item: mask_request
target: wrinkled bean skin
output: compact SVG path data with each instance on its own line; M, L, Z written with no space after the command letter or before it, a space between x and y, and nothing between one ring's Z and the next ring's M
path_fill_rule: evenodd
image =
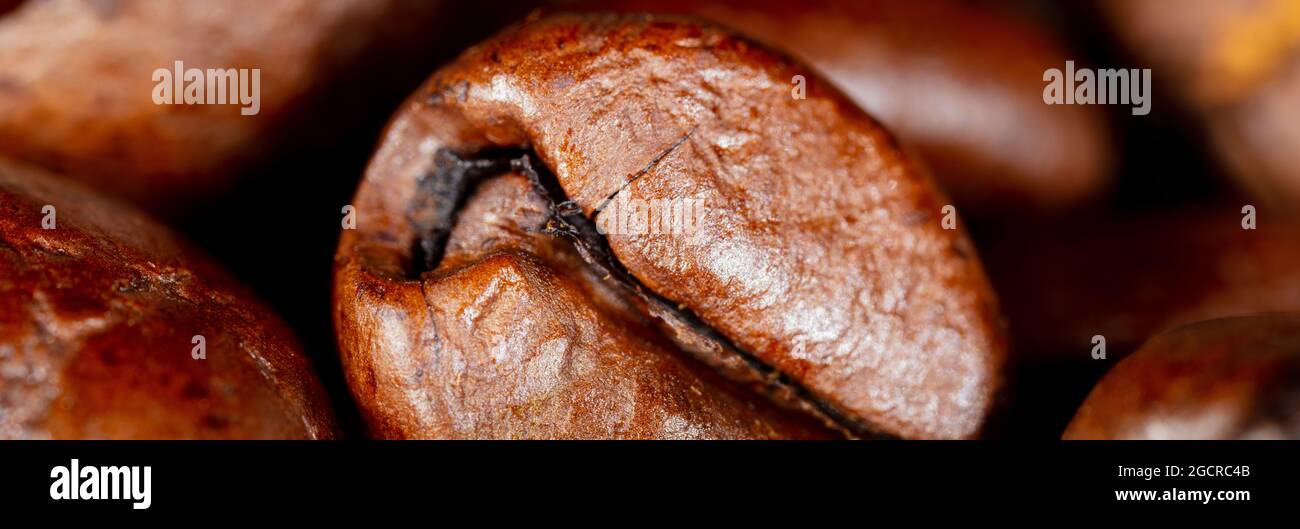
M331 406L307 359L288 327L244 288L179 238L135 209L35 168L0 159L0 439L321 439L339 435ZM193 336L203 335L206 359L195 359ZM48 230L41 224L51 212L54 225Z
M1065 433L1065 439L1300 439L1300 414L1296 405L1300 398L1300 317L1293 313L1274 314L1203 321L1159 335L1113 368L1092 391Z
M441 264L421 286L426 305L414 311L392 306L376 313L377 321L361 323L379 326L380 343L366 345L392 359L392 365L376 362L374 371L363 374L366 402L392 403L389 408L371 414L373 431L382 437L515 438L763 439L768 438L814 438L832 435L817 424L755 400L704 367L673 352L646 328L646 323L603 282L589 272L566 242L541 233L545 208L521 175L510 175L484 183L462 211ZM428 400L406 398L406 394L436 391ZM423 349L407 344L437 344Z
M335 318L348 382L372 428L386 437L668 437L667 418L683 416L701 436L762 437L767 428L742 430L738 404L728 398L679 400L663 386L699 388L684 368L655 368L647 375L619 358L667 341L725 376L853 434L963 439L977 435L995 401L1006 351L998 308L965 232L940 228L941 194L880 126L808 69L728 32L693 20L643 15L560 15L530 20L472 49L433 76L393 119L353 201L365 221L342 235L335 270ZM692 234L606 233L609 254L636 287L615 289L617 302L577 295L592 284L533 246L515 242L477 257L458 256L454 232L442 260L423 270L415 247L431 226L428 190L439 186L437 160L448 152L467 159L505 149L523 149L555 179L555 185L581 217L590 220L610 197L701 199L707 206L701 223ZM652 308L659 298L723 337L696 350L689 347L692 337ZM577 396L607 394L599 385L641 380L615 401ZM532 421L494 430L489 419L533 409ZM628 343L640 333L652 336L615 354L596 343ZM807 99L792 98L792 76L807 77ZM579 366L609 365L610 372L591 380ZM548 364L547 353L568 362L565 369L533 372ZM611 410L630 401L637 413L612 416ZM656 352L632 355L652 363L669 356ZM646 334L624 320L648 320ZM768 381L783 388L774 395L761 388ZM774 429L779 437L797 437L798 431Z
M616 2L556 2L560 7L690 14L722 24L788 53L816 69L916 151L967 216L990 220L1061 214L1090 205L1109 189L1114 155L1105 118L1096 106L1044 106L1042 74L1046 68L1064 68L1066 59L1076 59L1053 35L1026 19L995 9L948 0L898 1L882 0L785 2L777 0L627 0Z

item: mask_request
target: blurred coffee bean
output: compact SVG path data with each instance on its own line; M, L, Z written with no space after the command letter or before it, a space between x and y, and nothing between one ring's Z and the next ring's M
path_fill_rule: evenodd
M1103 16L1108 19L1115 33L1147 67L1152 67L1163 91L1173 94L1203 122L1207 139L1239 184L1257 199L1290 209L1300 203L1300 0L1192 0L1173 2L1158 0L1108 0L1101 3Z
M138 203L156 212L177 213L228 188L241 171L276 154L285 143L343 131L371 99L385 100L384 93L404 93L420 74L392 72L408 61L417 61L446 47L461 48L471 27L491 26L500 18L512 17L516 9L498 6L485 16L462 16L475 7L411 0L234 0L218 2L98 1L50 0L22 2L0 15L0 154L36 163ZM322 105L336 89L349 94L343 104Z
M1093 390L1064 434L1065 439L1300 439L1300 315L1293 313L1221 319L1193 324L1157 336L1114 367Z
M198 250L134 208L33 167L0 159L0 439L189 439L334 438L339 434L331 404L295 336L278 316Z

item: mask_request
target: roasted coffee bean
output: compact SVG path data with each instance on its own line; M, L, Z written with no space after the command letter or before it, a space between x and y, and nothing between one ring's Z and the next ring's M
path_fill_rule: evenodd
M1300 314L1274 314L1213 320L1185 326L1155 337L1134 354L1117 364L1092 391L1065 433L1065 439L1300 439Z
M1258 200L1278 206L1281 212L1293 212L1300 201L1300 119L1300 0L1189 0L1173 4L1160 0L1109 0L1100 4L1114 31L1160 79L1161 88L1178 97L1204 125L1205 132L1219 159L1227 165L1235 179Z
M177 213L232 186L235 177L288 148L317 141L314 136L344 129L359 119L352 101L401 97L419 78L401 79L400 69L381 66L423 62L453 42L459 48L466 28L479 27L492 16L461 17L463 8L448 2L408 0L230 0L214 2L42 0L22 2L7 12L0 10L0 155L32 162L158 212ZM494 7L505 14L518 10Z
M1300 227L1268 210L1257 210L1255 219L1242 228L1244 219L1237 204L1190 206L1176 211L1145 213L1129 217L1076 223L1071 229L1047 228L1031 234L1018 231L1004 241L986 246L987 263L1016 339L1016 357L1032 361L1092 361L1093 336L1104 336L1108 358L1112 361L1128 353L1152 335L1177 326L1201 320L1271 311L1300 311Z
M364 363L366 354L378 355L359 380L366 403L386 408L372 411L372 430L385 437L425 436L487 438L800 438L832 435L818 424L755 400L705 367L673 352L671 343L657 337L646 320L609 284L587 267L571 243L545 232L551 208L521 175L509 174L484 181L459 215L442 261L416 291L426 299L376 305L375 320L357 323L378 326L373 332L381 342L365 345L371 351L354 351Z
M181 240L134 209L31 167L0 160L0 438L118 439L231 438L334 438L336 424L326 396L290 330L246 290Z
M997 306L964 230L941 227L945 199L881 127L811 71L727 31L688 19L641 15L560 15L527 21L472 49L433 76L393 119L354 200L360 222L343 234L336 260L335 317L348 382L373 431L384 437L801 437L819 434L730 385L736 383L847 434L954 438L978 435L995 400L1005 348ZM644 213L634 201L659 205L695 201L697 214ZM791 79L806 78L806 98L793 97ZM704 365L733 382L715 381Z
M625 0L617 2L557 2L563 7L692 14L720 23L785 51L820 71L920 155L965 213L988 219L1006 219L1029 214L1059 214L1094 201L1109 185L1113 153L1104 119L1097 107L1044 105L1042 73L1048 68L1064 68L1066 59L1076 59L1055 36L1024 18L998 9L951 0L895 1L667 0Z

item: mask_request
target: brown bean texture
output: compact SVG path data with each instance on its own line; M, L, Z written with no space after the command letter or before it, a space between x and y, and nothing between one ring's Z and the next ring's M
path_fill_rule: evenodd
M576 3L602 9L691 14L722 24L784 51L812 66L917 151L962 210L973 217L1001 218L1062 212L1092 202L1109 187L1113 154L1104 118L1096 106L1045 106L1042 98L1044 69L1063 68L1067 58L1074 58L1053 35L1028 20L997 9L949 0L894 1L884 0L786 2L778 0L625 0L616 2Z
M0 438L114 439L263 438L328 438L336 436L335 420L327 398L289 328L238 284L164 228L129 207L37 169L0 159ZM204 337L203 359L196 359L194 336Z
M940 227L942 194L905 156L883 128L809 70L725 30L685 18L640 15L559 15L527 21L470 50L433 76L394 117L356 195L357 229L344 231L336 260L335 319L348 382L373 430L386 437L804 437L824 434L747 393L753 391L851 435L954 438L978 435L999 387L1005 348L998 309L965 232ZM696 200L700 213L687 231L663 230L608 218L616 203ZM806 99L791 97L794 75L808 79Z
M1300 332L1300 315L1291 312L1262 315L1214 320L1189 325L1157 336L1112 369L1089 395L1065 433L1065 439L1300 439Z

